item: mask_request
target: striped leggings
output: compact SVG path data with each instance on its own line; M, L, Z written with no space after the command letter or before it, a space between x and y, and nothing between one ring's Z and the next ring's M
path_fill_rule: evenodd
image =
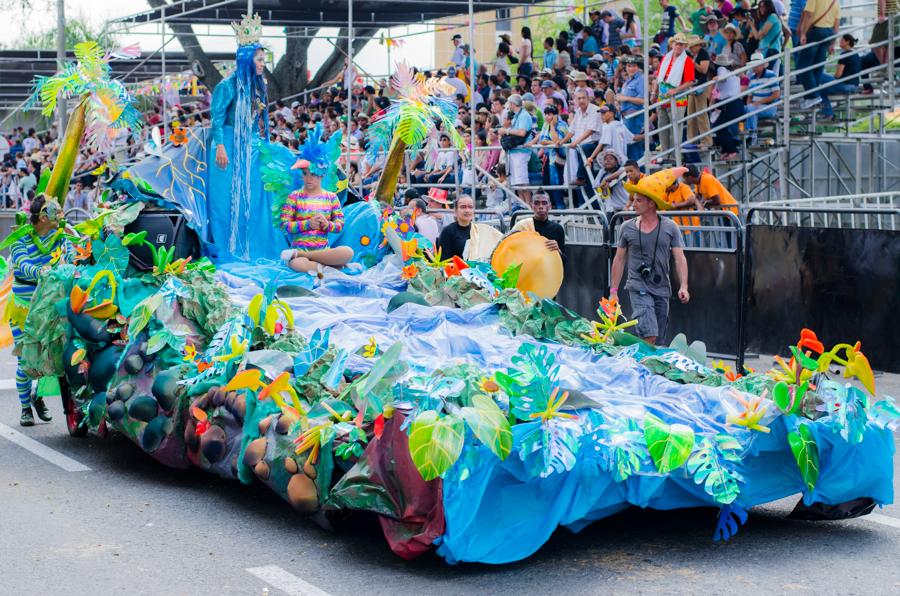
M17 364L15 379L16 387L20 403L23 408L31 406L32 381L25 373L22 368L21 363ZM11 323L11 329L14 343L18 344L18 340L22 335L22 329L17 325Z

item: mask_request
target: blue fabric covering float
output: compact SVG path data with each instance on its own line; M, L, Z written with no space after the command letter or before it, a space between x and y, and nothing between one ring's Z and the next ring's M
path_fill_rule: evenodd
M111 188L125 194L133 200L149 202L163 208L179 210L184 215L188 225L196 231L201 241L208 245L211 240L208 223L209 213L207 199L209 184L209 165L216 166L208 160L207 151L210 130L197 127L184 130L188 142L179 146L169 145L148 155L121 174L110 184Z
M740 473L740 493L732 505L743 509L803 492L805 502L840 503L865 495L881 504L893 501L892 474L893 439L890 431L869 425L860 444L850 444L822 420L803 420L817 439L820 470L814 489L808 491L785 437L799 422L796 417L781 414L772 404L759 422L771 429L768 433L725 424L730 412L738 405L733 388L678 384L652 372L629 356L605 357L574 347L542 343L558 358L560 385L578 391L595 404L597 409L580 409L575 431L580 443L571 469L540 476L528 460L517 455L530 433L540 429L540 421L514 425L513 455L502 462L484 445L468 441L457 462L443 479L443 498L446 533L437 540L438 553L450 562L507 563L532 555L560 525L574 531L631 506L661 509L723 505L705 490L684 465L666 475L654 470L641 427L620 427L622 419L640 420L649 413L670 424L682 424L695 431L696 443L724 432L738 440L743 453L734 471ZM328 295L288 299L301 332L308 337L317 329L330 329L332 345L353 352L371 335L383 346L399 340L406 355L427 371L461 360L491 370L503 370L524 343L535 343L534 338L513 338L500 328L496 305L484 305L465 310L409 304L388 315L384 302L403 286L395 264L387 262L359 276L328 276L317 292ZM635 469L624 479L616 479L616 445L636 452ZM248 299L255 289L234 297L239 303Z

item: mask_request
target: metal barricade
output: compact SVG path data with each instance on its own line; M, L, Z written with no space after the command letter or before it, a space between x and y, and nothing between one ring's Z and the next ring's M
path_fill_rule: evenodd
M745 267L742 329L747 329L745 348L764 353L778 353L796 341L800 328L811 328L829 345L842 341L861 341L874 369L900 373L900 361L896 356L896 338L900 331L900 319L896 315L900 307L900 235L897 231L900 209L755 207L748 211L745 232Z
M566 245L600 246L607 243L609 224L605 212L577 209L567 209L565 210L554 210L550 211L550 217L564 228L566 235ZM533 217L533 211L521 210L513 213L510 218L510 230L514 229L517 222L521 219L527 217Z
M475 223L487 224L505 234L508 230L504 216L502 212L496 210L484 209L476 209L474 212L476 216ZM451 217L454 213L454 209L428 209L426 213L433 214L439 214L443 216L450 215Z

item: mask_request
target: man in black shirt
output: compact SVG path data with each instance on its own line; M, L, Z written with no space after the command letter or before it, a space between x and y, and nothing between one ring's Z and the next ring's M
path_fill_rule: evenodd
M708 86L701 90L691 92L688 97L687 116L687 139L694 143L707 147L711 147L714 139L709 134L710 129L709 112L699 113L708 108L712 87ZM710 62L711 58L709 53L705 47L706 41L697 35L689 38L688 48L694 62L695 80L694 87L705 84L709 79ZM705 135L698 139L698 135Z
M565 231L559 223L549 220L550 206L550 198L546 192L541 189L532 196L533 218L527 218L516 224L512 231L521 231L531 229L533 224L533 229L546 239L545 244L548 250L559 252L561 257L565 259Z
M461 195L457 201L454 210L455 221L444 226L436 243L441 250L441 259L447 259L456 256L462 258L467 243L470 238L472 222L474 217L474 201L469 195Z

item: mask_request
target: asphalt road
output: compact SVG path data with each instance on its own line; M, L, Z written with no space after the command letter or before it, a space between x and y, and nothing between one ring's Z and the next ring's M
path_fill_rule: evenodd
M537 554L519 563L502 566L470 565L449 566L433 554L408 563L391 554L373 516L355 517L337 532L326 532L296 514L270 490L217 479L195 470L177 471L158 465L123 437L72 439L66 434L59 403L51 403L54 421L28 429L19 428L16 396L8 379L0 391L0 594L323 594L630 594L900 594L900 506L885 507L875 516L844 522L796 522L785 519L797 497L753 509L748 523L728 544L711 541L717 514L712 508L671 512L632 510L593 524L578 535L561 529ZM34 441L71 459L52 463L10 440L8 428ZM900 397L900 375L879 376L880 391ZM12 378L13 367L9 350L0 354L0 380Z

